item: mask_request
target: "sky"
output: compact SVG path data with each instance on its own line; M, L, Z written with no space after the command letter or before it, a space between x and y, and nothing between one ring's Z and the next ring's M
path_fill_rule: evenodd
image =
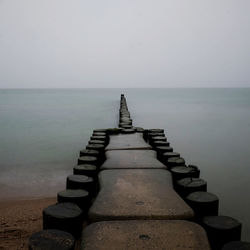
M53 88L148 87L250 87L250 0L95 0L0 0L0 88Z

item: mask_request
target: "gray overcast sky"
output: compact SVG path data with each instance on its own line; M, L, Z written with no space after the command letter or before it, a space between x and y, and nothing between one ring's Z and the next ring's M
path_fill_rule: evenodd
M0 88L84 87L250 87L250 0L98 0L0 0Z

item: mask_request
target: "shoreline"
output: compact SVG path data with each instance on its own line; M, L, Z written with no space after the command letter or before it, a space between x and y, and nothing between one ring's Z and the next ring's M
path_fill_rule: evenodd
M3 250L8 249L19 250L28 248L28 240L32 233L42 230L42 212L44 208L56 202L56 196L52 197L17 197L17 199L13 199L12 197L8 197L1 199L0 204L0 249Z
M30 201L46 199L52 199L56 197L56 194L52 196L47 195L49 196L18 196L20 197L14 196L4 197L0 197L0 208L2 203L11 202L24 201L28 201L26 202Z

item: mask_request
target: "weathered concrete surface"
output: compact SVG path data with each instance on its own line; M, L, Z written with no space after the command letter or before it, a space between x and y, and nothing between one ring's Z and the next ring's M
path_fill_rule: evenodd
M152 147L144 141L142 133L135 133L131 134L125 134L111 135L109 144L106 148L106 152L108 150L135 149L151 149Z
M193 210L181 199L173 189L171 174L167 170L157 169L115 169L113 170L104 170L99 173L100 192L89 211L89 217L90 221L119 220L150 219L188 219L194 216Z
M136 168L145 169L166 169L166 166L159 161L157 159L156 152L152 150L112 150L106 152L106 160L102 166L101 165L101 170L106 169L138 169Z
M81 250L107 250L105 249L114 250L137 250L142 249L149 250L172 250L176 249L181 250L208 250L210 248L206 234L203 228L196 224L191 222L176 220L168 221L170 220L151 220L149 221L120 221L100 222L92 224L84 229L82 237Z

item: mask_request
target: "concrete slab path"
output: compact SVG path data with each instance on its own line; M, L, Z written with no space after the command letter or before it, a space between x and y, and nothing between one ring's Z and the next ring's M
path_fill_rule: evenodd
M106 169L159 169L166 169L167 167L159 161L157 160L157 156L155 151L153 150L112 150L106 152L106 160L102 166L101 165L101 170Z
M193 210L177 195L172 186L172 180L171 173L166 170L158 169L123 169L121 170L115 169L113 170L104 170L99 173L100 192L90 209L88 214L90 222L109 220L123 220L146 219L191 219L194 215Z
M107 147L106 146L106 150L115 150L138 149L151 149L152 147L144 141L142 133L135 133L131 134L125 134L111 135L110 137L110 141Z
M83 232L82 239L81 250L107 250L105 249L114 250L136 250L140 249L155 250L161 249L162 250L172 250L176 249L181 250L208 250L210 249L206 234L203 228L196 224L191 222L175 220L171 221L161 220L162 221L153 220L148 221L117 221L101 222L95 223L87 227Z

